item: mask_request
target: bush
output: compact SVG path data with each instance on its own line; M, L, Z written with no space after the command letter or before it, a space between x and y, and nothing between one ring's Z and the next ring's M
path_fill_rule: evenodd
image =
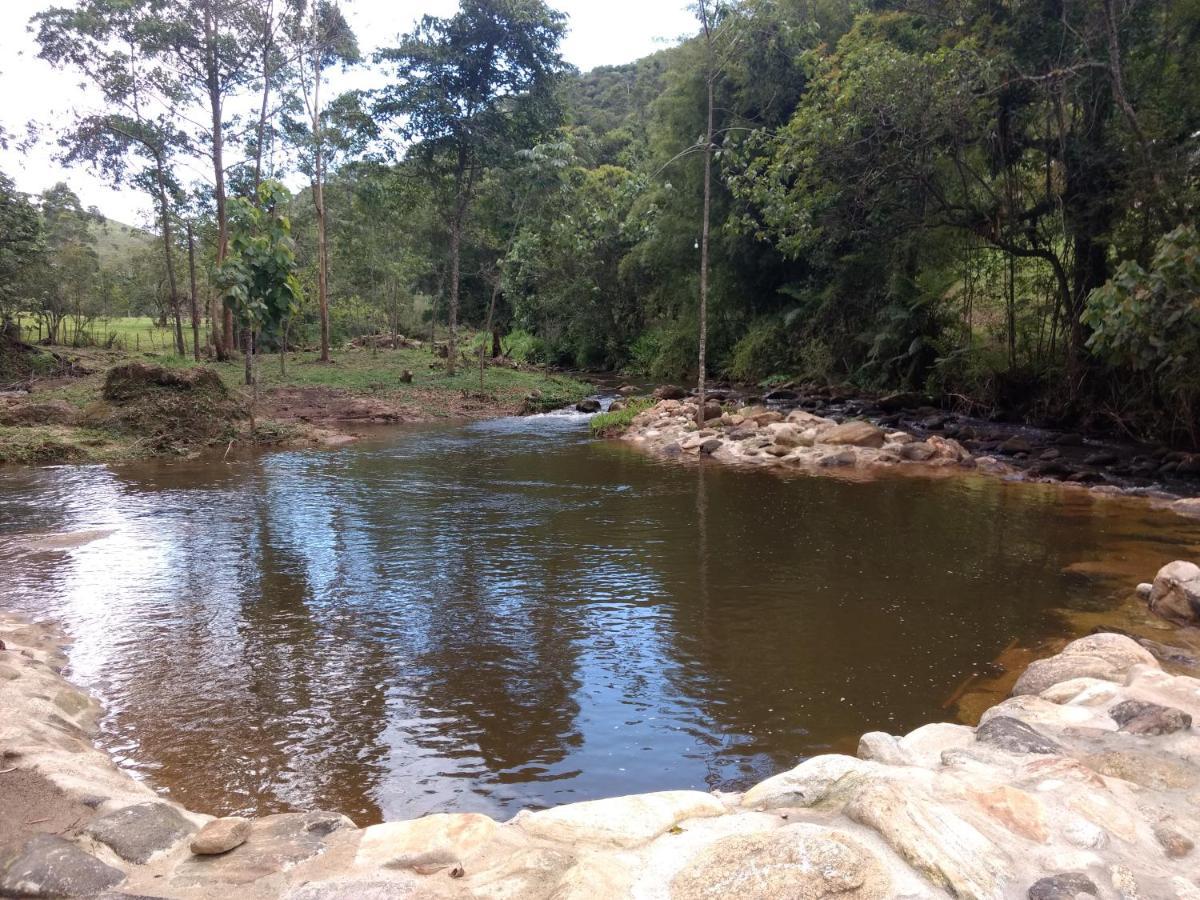
M656 401L651 398L643 397L635 397L626 401L626 405L618 411L601 413L593 417L590 422L590 427L593 434L597 436L615 436L627 429L638 414L652 407Z

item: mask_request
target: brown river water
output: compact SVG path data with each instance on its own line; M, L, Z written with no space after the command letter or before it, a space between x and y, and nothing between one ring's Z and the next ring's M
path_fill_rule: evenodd
M1081 490L1005 483L984 477L890 478L865 482L656 461L621 443L591 441L582 415L557 415L397 431L341 451L284 452L223 460L10 470L0 473L0 608L60 621L72 640L70 674L108 706L99 742L129 770L192 809L221 815L319 807L344 812L361 824L440 811L478 811L504 817L520 809L655 789L741 789L814 753L852 750L864 730L903 732L924 723L978 714L970 699L1004 687L995 661L1019 660L1101 623L1152 630L1131 588L1172 558L1200 556L1200 526L1140 502L1099 498ZM83 530L91 534L48 543L37 536Z

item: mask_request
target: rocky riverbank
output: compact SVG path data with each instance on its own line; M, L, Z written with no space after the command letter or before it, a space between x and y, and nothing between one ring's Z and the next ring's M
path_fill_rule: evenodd
M292 900L399 898L635 898L777 900L784 898L1098 898L1200 898L1200 740L1192 724L1200 714L1200 680L1168 672L1144 646L1119 634L1097 634L1074 641L1056 656L1034 662L1017 680L1012 697L984 713L978 727L935 722L901 737L877 732L862 736L857 756L817 756L740 794L666 791L522 812L506 823L471 814L435 815L360 829L338 813L316 811L244 819L216 819L180 808L122 772L89 741L101 711L96 702L64 679L65 654L54 626L0 619L0 897L288 898ZM1176 562L1142 590L1152 608L1185 622L1188 609L1200 613L1200 568Z
M706 403L706 426L698 428L695 399L664 399L634 417L622 439L665 457L706 457L722 463L865 474L889 470L932 472L974 470L1013 479L1059 481L1070 473L1069 483L1111 493L1138 493L1168 504L1181 515L1200 516L1200 498L1181 498L1162 491L1122 487L1094 470L1081 468L1076 472L1063 462L1051 471L1048 461L1027 467L1029 453L1021 450L1019 460L1008 451L1031 446L1025 438L1019 444L1010 438L1004 453L976 453L959 440L923 429L904 430L864 418L842 415L819 415L806 409L777 404L733 408L714 399ZM1057 449L1053 458L1066 460Z

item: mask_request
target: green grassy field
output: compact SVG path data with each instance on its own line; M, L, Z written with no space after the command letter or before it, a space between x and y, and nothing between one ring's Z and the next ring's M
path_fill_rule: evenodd
M161 328L151 316L137 317L101 317L79 324L78 333L76 323L71 317L63 321L60 333L60 342L70 345L109 347L134 353L143 352L170 351L174 345L173 325ZM37 320L32 315L25 314L18 317L23 339L31 343L39 341L45 334L44 329L39 331ZM191 324L186 320L183 324L185 345L190 347L192 342ZM201 329L201 346L207 341L208 327L205 322ZM77 333L85 339L77 340Z

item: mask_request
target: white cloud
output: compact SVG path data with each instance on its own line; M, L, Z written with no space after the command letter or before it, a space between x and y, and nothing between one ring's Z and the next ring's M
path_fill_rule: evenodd
M72 0L0 0L0 96L4 96L0 125L19 138L24 133L26 121L36 120L50 127L68 120L73 110L93 108L97 99L75 73L57 70L36 57L37 45L27 28L30 17L42 9ZM552 0L552 4L569 14L569 31L562 48L567 59L582 70L628 62L675 42L681 35L694 31L694 21L683 0ZM107 216L134 224L145 224L149 206L137 191L113 189L85 169L67 169L55 161L53 141L46 139L24 156L14 148L0 152L0 169L14 178L20 189L34 194L59 181L66 181L80 196L85 206L98 206ZM343 0L343 7L366 53L390 44L423 14L446 16L457 8L456 0ZM363 75L352 78L361 84Z

